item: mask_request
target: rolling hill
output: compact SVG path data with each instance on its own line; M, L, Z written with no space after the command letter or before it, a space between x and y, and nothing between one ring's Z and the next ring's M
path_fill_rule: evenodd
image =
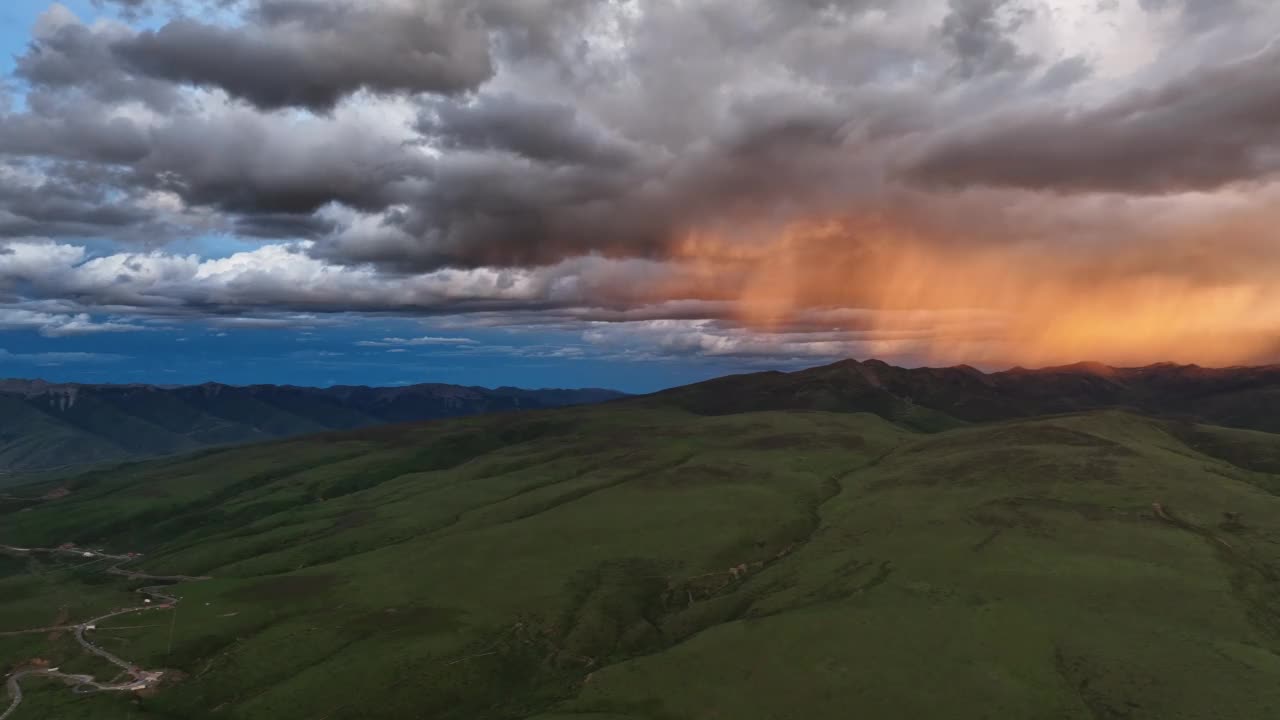
M209 446L239 444L310 433L392 423L444 418L507 410L556 407L615 399L624 395L610 390L527 390L511 388L492 389L435 384L382 388L344 386L321 388L264 385L240 387L209 383L201 386L103 385L54 384L36 380L0 380L0 473L20 472L187 452Z
M606 404L333 432L109 468L24 488L0 499L0 543L25 548L76 547L64 553L0 552L0 657L8 668L33 667L33 659L102 679L121 674L78 643L71 626L142 602L134 591L158 580L110 573L99 552L144 554L127 567L186 578L168 588L177 607L97 621L92 642L165 678L146 692L77 694L56 679L27 677L24 701L11 718L247 719L636 720L891 718L1201 719L1275 717L1280 705L1280 434L1202 423L1182 412L1189 407L1222 408L1234 391L1212 371L1145 370L1119 380L1072 368L1042 375L1060 388L1085 387L1073 397L1025 386L1017 371L986 382L976 371L902 371L873 363L843 364L799 373L741 376Z

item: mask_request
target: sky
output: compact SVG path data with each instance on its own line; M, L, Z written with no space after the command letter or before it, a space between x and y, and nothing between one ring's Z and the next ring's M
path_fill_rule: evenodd
M1280 362L1280 5L1270 0L76 0L7 0L0 20L0 375L81 382L367 384L448 383L651 390L733 372L806 367L852 356L909 365L1042 366L1075 362L1249 364Z

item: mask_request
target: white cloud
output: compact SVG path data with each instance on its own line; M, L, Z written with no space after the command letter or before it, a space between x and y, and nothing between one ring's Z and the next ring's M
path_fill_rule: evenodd
M66 314L56 314L20 308L0 308L0 330L35 330L47 337L62 337L106 333L143 331L149 329L142 326L125 322L117 322L111 321L95 322L88 313Z
M848 330L769 332L753 331L712 320L654 320L649 321L601 324L583 332L583 341L603 351L611 351L632 359L656 359L666 357L696 357L808 361L837 359L845 357L910 359L928 349L921 334L897 331L860 331Z
M0 348L0 364L7 362L13 362L46 366L54 366L66 364L87 363L113 362L127 359L127 356L109 353L69 352L14 353Z
M358 341L356 345L366 347L402 347L474 345L479 343L475 340L463 337L443 337L426 336L413 338L388 337L375 341Z
M45 241L25 240L0 243L0 289L21 287L27 302L54 300L81 303L85 310L103 308L157 316L192 315L215 318L218 324L230 327L270 327L324 324L323 316L344 312L439 313L456 307L470 311L551 304L563 306L598 303L603 296L645 284L661 277L661 265L650 261L577 258L546 267L449 269L407 275L385 273L371 267L335 264L309 254L310 242L274 243L213 260L156 251L119 253L89 258L83 246ZM457 344L454 338L403 338L405 344Z

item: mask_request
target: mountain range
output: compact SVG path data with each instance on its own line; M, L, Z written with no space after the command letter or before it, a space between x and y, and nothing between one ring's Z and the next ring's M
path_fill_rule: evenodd
M599 389L567 390L469 387L441 384L424 384L400 387L339 386L324 388L267 385L233 386L212 383L191 386L58 384L39 380L0 380L0 474L182 453L211 446L232 445L310 433L514 410L548 408L623 398L623 393Z
M21 472L180 453L211 446L232 445L310 433L505 411L547 408L619 399L624 393L600 389L569 390L466 387L438 384L380 388L349 386L322 388L265 385L231 386L212 383L192 386L54 384L38 380L0 380L0 472ZM972 367L901 368L876 360L848 360L790 373L774 371L730 376L656 393L650 401L671 404L698 414L712 415L757 410L812 410L873 413L912 430L937 431L966 424L1099 409L1126 409L1153 416L1280 433L1280 366L1213 368L1165 363L1136 368L1119 368L1096 363L985 373Z
M1032 370L1019 368L989 374L968 366L904 369L877 360L845 361L791 373L769 372L729 376L660 393L660 399L700 414L726 414L746 411L803 409L842 412L870 412L914 429L937 430L964 424L1102 409L1122 409L1172 419L1206 422L1223 426L1280 432L1280 366L1213 368L1165 363L1135 368L1119 368L1091 362Z
M1188 720L1280 717L1280 434L1274 433L1277 369L1172 366L1121 369L1090 365L984 374L971 368L903 369L873 361L847 362L791 373L755 373L599 404L333 431L49 476L0 491L0 665L10 674L11 717L75 720L609 720L948 719ZM114 389L156 398L153 424L179 429L176 396L241 396L232 389ZM50 415L110 403L89 392L71 398L20 386L12 396L65 406ZM255 403L277 394L314 400L312 390L258 389ZM83 693L87 677L117 692Z

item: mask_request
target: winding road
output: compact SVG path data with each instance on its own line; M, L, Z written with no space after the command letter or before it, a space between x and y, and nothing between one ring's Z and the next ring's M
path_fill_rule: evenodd
M173 609L180 599L162 592L161 586L148 586L136 591L147 596L147 604L137 607L120 609L76 624L3 632L0 636L49 632L60 630L72 630L78 643L89 652L122 669L131 679L116 683L102 683L91 675L63 673L56 668L30 668L11 673L6 680L6 687L11 700L9 707L0 714L0 720L9 720L23 701L22 679L30 677L46 677L60 679L69 684L76 693L139 691L151 687L160 681L164 671L147 671L92 643L86 636L86 632L105 620L128 614ZM49 554L112 560L117 561L103 572L135 580L151 580L162 583L174 583L207 580L212 578L180 575L159 576L123 569L123 565L140 559L136 554L116 555L70 546L55 548L28 548L0 545L0 552L20 555Z

